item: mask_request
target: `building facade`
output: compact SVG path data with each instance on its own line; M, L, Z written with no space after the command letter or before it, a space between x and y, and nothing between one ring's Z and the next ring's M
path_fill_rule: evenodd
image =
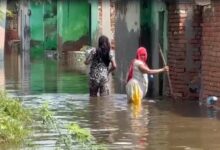
M170 75L172 86L172 90L175 96L180 99L193 100L203 99L210 95L220 96L220 75L218 59L220 56L218 48L218 42L220 19L220 3L216 0L126 0L94 0L72 1L62 1L58 0L48 1L24 1L17 1L18 5L13 6L12 1L8 1L7 9L12 9L16 6L15 10L19 10L14 22L12 18L7 18L8 24L16 25L17 19L17 26L13 27L17 36L12 36L12 32L8 30L10 26L6 26L6 44L9 43L7 37L20 40L24 49L29 49L32 57L44 54L45 50L55 51L61 55L64 53L70 54L74 51L79 51L83 46L88 45L96 46L99 35L104 34L108 36L111 42L112 47L115 51L116 60L118 65L118 69L115 76L116 82L118 83L117 90L120 93L124 93L125 80L129 64L135 55L136 49L140 46L145 46L148 50L149 57L148 64L151 68L159 68L163 66L163 62L159 54L159 45L161 48L170 68ZM148 94L155 96L169 94L169 86L166 75L155 75L154 79L150 85ZM25 38L27 34L30 39Z

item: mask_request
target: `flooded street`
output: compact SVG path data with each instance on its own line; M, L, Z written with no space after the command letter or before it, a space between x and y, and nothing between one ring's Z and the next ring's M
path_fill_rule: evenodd
M50 110L55 113L54 117L64 124L76 122L83 128L89 128L98 142L104 144L108 149L117 150L195 150L215 150L220 149L219 138L220 140L220 128L219 111L209 109L202 107L196 102L173 102L168 99L152 100L144 100L141 108L134 108L127 103L125 94L116 93L108 97L90 99L88 93L87 75L79 72L78 73L67 68L71 66L59 64L57 60L49 59L44 59L30 62L32 63L22 63L20 56L12 54L6 56L3 74L1 78L4 82L3 88L12 96L19 97L26 108L37 108L46 102L48 102ZM52 150L56 149L56 140L58 137L57 133L40 128L38 124L34 124L33 128L34 130L33 136L30 137L30 143L21 148L14 145L0 145L1 150L9 149L13 150L22 149Z
M89 150L94 150L93 146L99 146L98 150L104 147L110 150L220 150L220 63L219 37L220 33L220 0L137 0L126 1L120 0L70 0L66 1L56 0L0 0L0 88L8 94L9 98L2 93L0 104L4 99L4 104L0 106L0 150L55 150L66 149L83 150L85 144ZM111 63L109 67L117 69L110 78L112 94L110 96L93 98L89 97L88 74L88 67L84 65L85 53L88 57L86 62L94 61L92 67L97 68L101 67L98 71L94 71L94 78L101 71L108 72L105 66ZM142 72L149 72L147 97L169 94L178 99L176 101L166 97L146 98L142 101L141 106L128 105L125 90L126 76L130 75L139 79ZM19 111L21 106L15 101L10 101L17 104L10 108L7 104L13 97L21 102L24 114ZM141 89L146 87L147 80L141 76ZM27 139L25 134L29 129L33 131ZM46 127L47 119L51 121L52 126ZM142 96L142 92L136 92L136 97ZM103 94L109 90L103 86ZM27 113L26 109L31 110L32 114ZM26 139L18 144L13 141L19 141ZM200 104L198 99L200 99L205 105ZM107 39L102 42L103 35ZM92 51L95 46L97 51ZM138 49L143 49L140 53ZM29 123L29 119L34 121Z

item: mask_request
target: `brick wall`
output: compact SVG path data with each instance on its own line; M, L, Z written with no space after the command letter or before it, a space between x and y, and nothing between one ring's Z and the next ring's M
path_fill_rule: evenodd
M189 92L188 98L190 99L194 99L198 100L199 98L201 83L201 52L202 34L202 23L203 19L202 15L203 11L203 7L197 5L196 7L194 4L193 8L192 27L193 33L194 33L192 37L188 40L190 40L189 45L190 43L191 47L188 51L191 51L191 58L192 64L187 64L193 67L190 68L192 69L188 69L188 73L187 71L189 82ZM196 86L197 89L195 89ZM192 91L191 89L192 87ZM193 88L194 87L194 90Z
M168 63L170 67L170 75L173 87L174 94L177 98L184 99L198 99L199 95L199 89L198 89L200 82L197 81L197 78L199 78L199 74L201 61L201 53L200 55L201 47L201 20L202 22L201 13L201 7L196 7L190 3L185 3L173 4L171 3L168 8L168 43L169 41Z
M220 97L220 1L212 1L212 2L211 6L205 7L203 13L203 28L202 35L203 33L202 44L202 85L201 98L205 98L209 95L214 95Z

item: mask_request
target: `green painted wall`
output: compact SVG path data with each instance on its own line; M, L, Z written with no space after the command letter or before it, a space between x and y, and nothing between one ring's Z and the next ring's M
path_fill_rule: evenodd
M59 37L61 37L63 32L63 5L62 1L59 0L57 3L57 33Z
M97 0L91 2L93 9L93 14L97 14L92 17L93 21L94 20L90 26L90 3L86 0L77 0L73 1L69 0L66 1L56 0L51 1L53 2L43 1L39 3L35 1L30 1L30 5L31 15L30 19L31 37L32 44L31 47L31 58L39 58L43 56L44 50L53 50L62 49L63 45L67 43L64 47L72 49L68 47L75 47L78 49L82 46L90 43L90 38L92 34L95 35L97 31L98 21L98 4ZM92 30L90 33L90 29ZM89 27L92 26L93 28Z
M141 3L141 8L142 6L141 13L141 45L146 46L148 49L149 56L148 61L149 66L152 68L159 68L163 66L162 60L161 60L158 49L160 44L163 50L165 57L167 56L168 43L167 34L167 11L166 4L161 0L156 0L152 1L148 0L142 0ZM161 95L164 90L165 86L165 79L163 74L162 74L154 76L154 78L153 83L150 83L149 86L148 95L151 96L155 96L159 94Z
M163 67L163 63L160 57L159 52L158 44L160 43L164 55L166 59L167 57L168 46L167 35L167 18L168 14L167 9L165 3L161 0L155 0L153 1L152 2L151 24L152 30L151 29L152 37L151 47L152 51L152 67L154 68L158 68ZM166 84L166 78L163 74L159 74L161 75L155 76L154 81L153 90L154 88L154 95L164 94L165 90L162 90L166 88L165 82ZM163 13L163 23L161 26L162 21L161 20L160 14Z
M153 35L152 42L152 48L156 51L157 55L159 54L157 50L158 50L159 35L158 34L160 26L159 23L159 13L163 11L164 13L164 17L163 34L163 40L161 44L162 45L163 45L162 49L163 49L165 54L167 54L167 42L168 44L167 39L167 21L168 17L167 19L168 14L165 3L161 0L157 0L152 2L152 15L151 13L152 17L151 17L152 19L151 24L152 28L152 32L155 33L151 35Z
M140 37L140 46L143 46L147 48L148 50L148 59L147 63L149 67L152 67L152 48L151 50L152 37L151 33L152 27L152 8L152 1L148 0L142 0L140 4L141 4L140 15L140 24L141 28ZM147 96L152 96L153 90L152 81L149 81L148 91Z
M52 1L54 2L50 3L45 1L44 4L44 34L45 38L44 45L45 50L56 50L57 48L57 1L55 0Z
M151 38L152 22L152 13L151 15L152 11L152 2L150 1L146 1L142 0L141 2L140 17L140 21L141 31L140 36L141 36L140 40L141 46L143 46L147 48L148 50L149 55L150 55L152 54L151 49L151 44L152 36ZM148 59L148 65L152 66L151 65L151 58L152 60L151 56Z
M167 12L165 3L160 0L155 0L157 1L153 1L152 6L152 19L151 23L152 29L152 44L151 44L153 52L153 67L160 67L159 64L160 57L159 59L158 45L160 43L161 46L165 56L167 55ZM162 12L164 12L164 21L163 26L160 25L160 21L159 14ZM161 34L164 36L162 37L161 38ZM163 33L160 33L162 31ZM162 38L162 40L159 39ZM164 29L161 29L162 28Z
M98 17L98 1L96 0L90 0L91 6L91 36L90 34L91 38L91 42L93 43L90 43L94 46L98 45L96 44L99 36L99 32Z
M87 0L83 0L71 1L70 0L63 2L59 1L58 4L58 32L60 37L62 37L62 41L63 43L69 41L76 41L80 39L81 37L89 34L90 28L89 23L90 25L89 19L90 21L89 10L89 4Z
M31 36L31 40L38 41L44 41L44 6L43 4L39 4L35 2L31 1L30 4L31 13L30 20Z
M142 7L141 12L141 26L150 26L151 20L151 15L152 8L151 4L152 6L151 2L147 2L149 3L142 1L141 4Z
M57 7L57 1L53 0L51 3L46 1L39 3L32 1L30 2L30 6L31 14L30 18L31 38L32 43L31 48L31 58L33 59L42 57L44 53L44 50L56 50L57 48L57 10L56 5Z
M42 4L37 3L33 1L30 1L30 8L31 12L30 21L31 39L31 43L30 54L31 59L35 59L44 57L43 56L44 50L44 39L45 41L44 32L44 5Z
M169 12L167 12L165 3L160 0L149 1L142 0L141 5L142 6L141 13L141 26L142 32L145 31L144 35L142 35L146 37L143 43L147 45L147 46L150 50L155 60L156 56L157 58L154 62L158 62L158 45L160 39L162 39L161 44L163 49L167 54L167 13ZM164 15L163 21L163 25L161 27L160 23L161 19L159 14L161 13L162 11ZM159 66L155 64L154 66L157 67ZM150 36L150 38L147 38L147 36ZM162 35L163 35L163 37L159 37ZM163 32L164 33L159 33L159 32Z

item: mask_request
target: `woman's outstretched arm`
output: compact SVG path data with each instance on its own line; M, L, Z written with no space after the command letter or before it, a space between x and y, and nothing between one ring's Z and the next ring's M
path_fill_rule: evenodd
M168 72L169 71L169 67L167 66L164 67L159 69L150 69L147 65L143 64L141 64L140 66L139 64L139 69L142 73L155 74L163 72Z

